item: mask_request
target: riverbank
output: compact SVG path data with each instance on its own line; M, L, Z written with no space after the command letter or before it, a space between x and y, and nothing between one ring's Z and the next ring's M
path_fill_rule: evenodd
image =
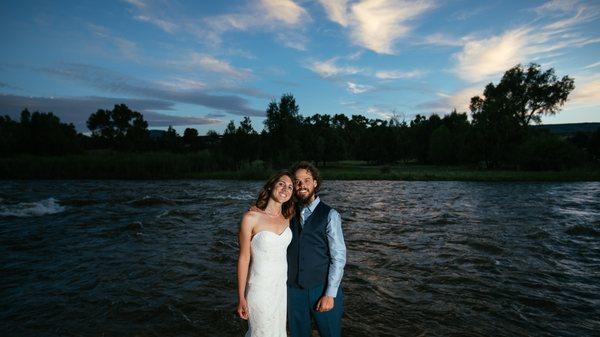
M156 153L102 153L62 156L58 157L24 156L0 159L0 176L4 179L221 179L264 180L277 170L267 167L261 160L245 165L236 170L222 170L224 158L216 158L205 152L193 154ZM600 169L591 167L560 171L480 170L463 166L443 166L408 164L384 165L372 165L358 161L333 162L320 167L323 177L328 180L396 180L419 181L600 181Z

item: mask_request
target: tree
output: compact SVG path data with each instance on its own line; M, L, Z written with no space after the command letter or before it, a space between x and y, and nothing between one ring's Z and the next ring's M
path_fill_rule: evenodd
M133 111L124 104L114 106L113 110L106 110L100 109L95 113L91 114L87 122L87 127L92 131L92 135L99 140L101 145L123 150L142 149L149 141L148 123L144 119L142 114L136 111Z
M435 129L431 135L428 154L429 156L429 161L435 164L447 164L451 163L455 160L454 155L454 151L452 141L452 136L450 130L445 125L441 125Z
M295 160L302 158L301 148L300 133L302 122L302 118L299 114L299 108L292 94L285 94L281 96L279 103L275 101L270 102L266 112L265 128L267 132L266 147L269 151L262 154L266 159L274 162L278 165L286 165Z
M573 79L565 76L559 81L555 75L552 68L546 71L542 71L539 65L531 63L526 70L520 65L511 68L504 75L497 86L490 82L486 87L482 97L476 96L472 98L470 108L473 120L474 131L471 136L471 143L482 161L488 166L494 167L510 161L509 159L514 156L517 145L523 142L527 135L530 122L540 123L542 115L548 115L555 114L565 102L574 85Z
M200 143L198 132L198 130L194 128L185 128L183 136L183 140L184 146L190 150L195 151L199 149Z
M182 150L183 146L183 142L181 138L173 127L169 125L168 129L167 129L160 139L161 148L164 148L170 151L175 152Z
M542 115L553 115L560 110L566 101L569 94L574 88L574 80L566 75L560 81L555 74L553 67L543 72L539 64L531 63L526 70L520 64L508 70L504 75L497 87L494 93L494 99L504 101L505 107L518 121L521 126L526 127L532 122L540 124Z

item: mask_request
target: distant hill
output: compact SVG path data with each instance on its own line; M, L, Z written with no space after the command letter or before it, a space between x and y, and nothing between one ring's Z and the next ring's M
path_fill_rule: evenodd
M600 123L566 123L562 124L556 124L534 125L533 128L546 129L555 134L573 134L579 132L589 133L594 132L600 127Z
M149 132L149 136L153 139L157 139L162 137L166 132L167 131L162 130L150 129Z

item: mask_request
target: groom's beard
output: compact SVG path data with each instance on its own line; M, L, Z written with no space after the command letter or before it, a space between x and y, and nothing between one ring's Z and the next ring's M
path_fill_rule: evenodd
M305 205L309 204L315 193L314 189L310 194L308 194L305 196L304 197L297 194L296 193L297 200L301 203L299 204Z

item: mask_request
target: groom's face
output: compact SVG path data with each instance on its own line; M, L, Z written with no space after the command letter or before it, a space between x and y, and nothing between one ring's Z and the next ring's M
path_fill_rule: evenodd
M308 170L304 169L299 169L294 173L295 179L294 178L295 195L301 202L306 203L311 202L314 198L315 190L317 186L317 182L313 178L312 174Z

